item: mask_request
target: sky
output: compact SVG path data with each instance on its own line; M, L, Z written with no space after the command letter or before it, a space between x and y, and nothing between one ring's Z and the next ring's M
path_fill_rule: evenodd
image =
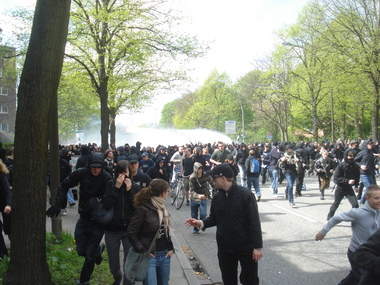
M215 69L220 73L226 72L234 81L254 68L252 63L257 59L270 55L276 43L274 32L286 25L290 25L296 22L298 14L307 3L308 0L185 0L171 0L175 8L181 10L186 19L181 27L184 31L197 36L199 40L211 42L211 49L206 57L189 62L189 68L194 70L190 73L193 81L183 85L184 89L179 88L170 92L171 96L167 94L156 97L152 106L147 106L139 114L120 116L117 121L123 121L132 127L143 124L158 123L163 105L183 95L188 91L194 91L203 84L211 72ZM14 8L18 6L26 7L35 5L36 1L32 0L0 0L0 14L5 9ZM0 17L0 26L4 31L7 27L4 17Z

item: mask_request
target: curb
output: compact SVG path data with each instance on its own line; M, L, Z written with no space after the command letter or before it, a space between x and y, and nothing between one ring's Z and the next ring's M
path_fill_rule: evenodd
M190 264L182 249L174 232L174 231L171 232L172 240L175 249L177 249L176 252L175 252L178 258L181 267L189 285L200 285L200 283L198 279L194 273L193 269Z

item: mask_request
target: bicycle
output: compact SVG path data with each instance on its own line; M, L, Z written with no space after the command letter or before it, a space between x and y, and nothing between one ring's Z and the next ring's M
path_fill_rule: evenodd
M175 196L174 201L176 209L178 210L182 207L185 197L185 189L184 184L182 178L182 176L179 176L176 184L175 191Z
M175 175L175 179L170 188L170 193L171 205L174 205L176 198L177 198L176 191L177 186L180 179L180 173L176 173Z

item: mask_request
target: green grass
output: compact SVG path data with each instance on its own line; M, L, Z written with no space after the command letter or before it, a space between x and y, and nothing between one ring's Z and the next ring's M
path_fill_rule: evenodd
M63 232L61 241L56 238L51 232L46 235L46 240L47 260L52 277L52 281L57 285L66 284L68 285L72 284L74 285L79 278L80 272L84 261L84 257L79 257L75 249L75 241L72 235L67 232ZM91 285L100 285L111 284L114 280L109 270L107 253L106 250L103 254L104 260L100 265L95 265L95 269L92 275L91 281ZM4 259L0 261L0 284L1 284L8 268L9 262L10 261L9 257L4 257Z

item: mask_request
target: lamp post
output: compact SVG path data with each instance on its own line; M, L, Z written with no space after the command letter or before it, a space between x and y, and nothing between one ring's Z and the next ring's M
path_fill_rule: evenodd
M245 142L245 132L244 125L245 127L244 118L244 111L243 106L241 102L241 98L239 97L237 97L241 110L242 122L242 134L243 142Z

